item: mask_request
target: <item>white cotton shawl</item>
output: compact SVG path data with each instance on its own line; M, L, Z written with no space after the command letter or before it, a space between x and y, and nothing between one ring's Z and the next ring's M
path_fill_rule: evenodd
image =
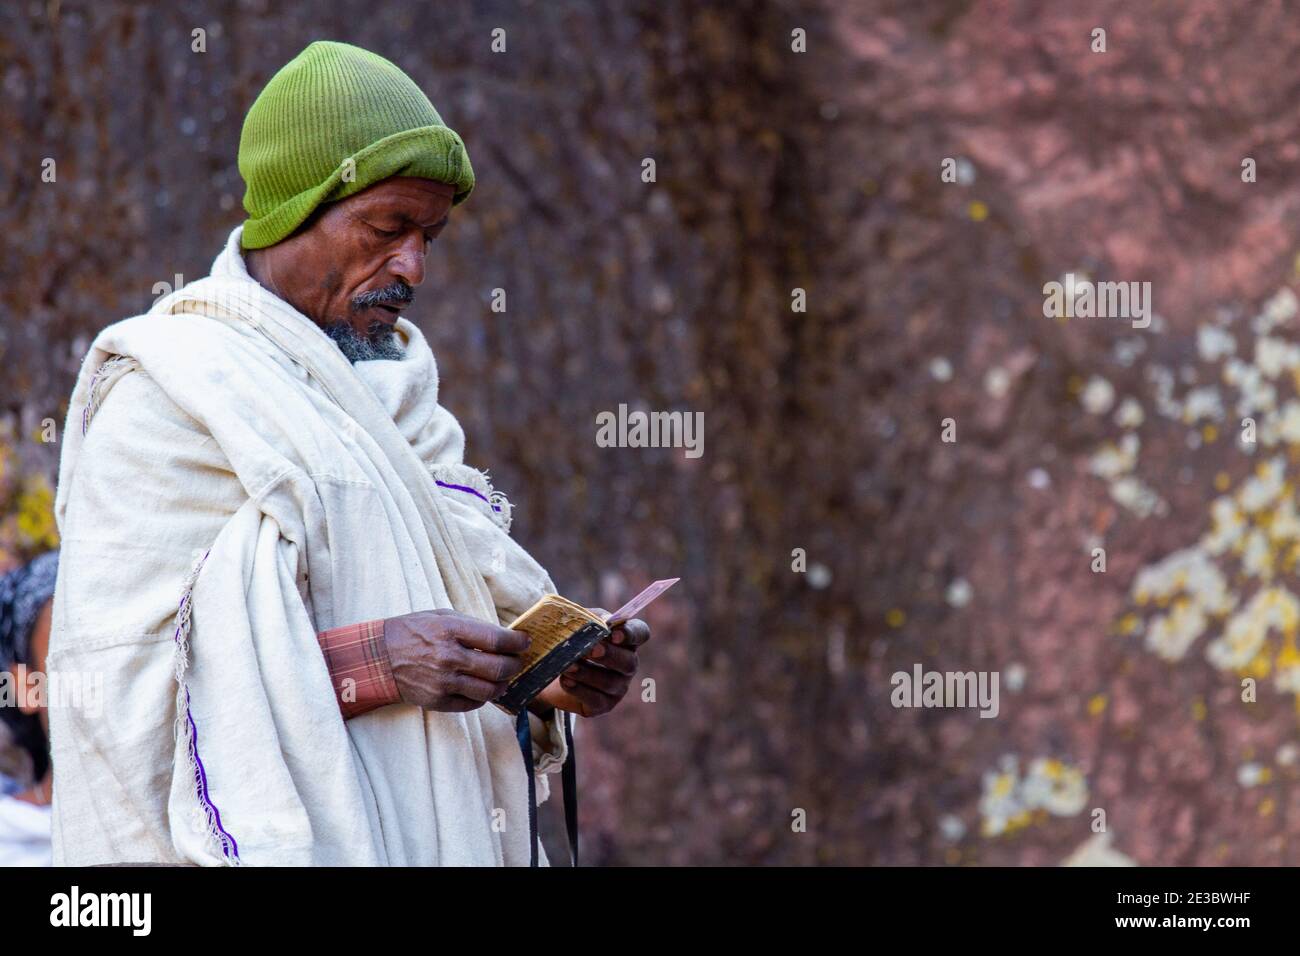
M147 314L114 323L96 337L72 393L55 510L69 552L96 538L95 516L68 504L84 484L103 480L80 454L112 387L135 368L143 371L171 401L210 436L247 496L211 541L198 546L190 579L160 559L156 572L174 583L178 614L169 622L174 700L176 733L169 766L140 765L113 757L118 741L99 742L104 729L68 708L51 711L51 734L55 760L55 859L69 863L154 860L291 865L527 865L529 857L527 778L510 715L491 704L467 713L440 713L394 704L344 722L317 642L317 630L419 610L449 607L492 623L506 622L554 587L544 569L508 535L509 506L480 472L463 464L464 433L439 402L435 358L417 327L399 319L405 358L351 364L315 324L248 276L235 229L209 275L159 300ZM132 596L78 587L75 607L62 580L56 594L50 670L94 669L110 654L137 653L113 624ZM169 848L141 836L140 809L89 797L108 775L120 801L165 785ZM108 669L105 708L147 686L141 667L126 659ZM213 469L172 475L196 513L213 507ZM564 756L563 737L553 720L537 774L557 771ZM157 539L159 515L140 513L141 539ZM68 567L93 577L96 565L71 553ZM160 451L157 469L179 468Z

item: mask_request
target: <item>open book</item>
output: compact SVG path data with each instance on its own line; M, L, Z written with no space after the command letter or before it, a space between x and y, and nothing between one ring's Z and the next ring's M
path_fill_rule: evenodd
M516 716L539 693L572 664L579 660L598 642L608 636L612 628L630 619L680 579L674 578L655 582L622 607L606 616L602 616L559 595L547 594L510 624L509 628L526 632L532 643L521 655L525 667L511 682L506 692L494 702Z

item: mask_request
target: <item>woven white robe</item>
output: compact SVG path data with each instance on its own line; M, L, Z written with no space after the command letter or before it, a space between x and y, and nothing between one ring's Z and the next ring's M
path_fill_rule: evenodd
M102 713L75 706L52 706L50 720L54 769L53 838L55 863L173 862L299 865L527 865L529 858L527 780L512 717L491 703L468 713L443 713L394 704L344 722L315 634L330 627L446 606L503 624L554 587L544 569L508 535L509 506L482 474L463 464L464 432L439 402L435 358L417 327L399 319L406 357L351 364L315 324L247 276L236 228L208 276L160 300L147 314L112 324L97 336L85 360L68 409L56 502L62 547L49 660L51 673L104 681ZM533 719L540 799L566 754L561 724Z

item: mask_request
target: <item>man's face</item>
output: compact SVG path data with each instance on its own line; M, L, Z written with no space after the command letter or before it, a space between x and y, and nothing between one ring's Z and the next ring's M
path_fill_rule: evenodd
M402 357L393 328L400 313L413 302L414 290L423 282L428 244L439 236L446 224L455 190L451 185L413 177L392 177L347 198L323 207L296 234L272 247L245 254L253 277L315 321L340 347L351 361Z

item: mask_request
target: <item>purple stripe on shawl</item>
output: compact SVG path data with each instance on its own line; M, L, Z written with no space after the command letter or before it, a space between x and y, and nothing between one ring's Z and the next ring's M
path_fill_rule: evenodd
M224 856L238 858L238 847L234 838L222 825L219 810L211 800L206 777L206 772L198 751L197 728L190 709L190 692L185 686L186 706L186 717L191 732L189 752L196 765L195 783L198 797L205 810L210 816L222 837L222 851ZM189 598L188 592L179 603L182 614ZM178 645L181 637L179 623L174 639Z
M201 800L206 808L211 811L217 829L225 839L222 846L223 854L227 857L233 856L238 857L238 848L235 839L223 828L219 811L210 798L208 788L205 769L198 751L197 728L189 709L190 694L187 687L186 691L187 711L187 718L191 731L191 741L190 752L196 764L196 786Z
M470 487L448 483L435 479L437 485L442 487L469 493L479 498L489 505L493 511L500 512L501 508L499 506L492 504L490 500L478 491Z

